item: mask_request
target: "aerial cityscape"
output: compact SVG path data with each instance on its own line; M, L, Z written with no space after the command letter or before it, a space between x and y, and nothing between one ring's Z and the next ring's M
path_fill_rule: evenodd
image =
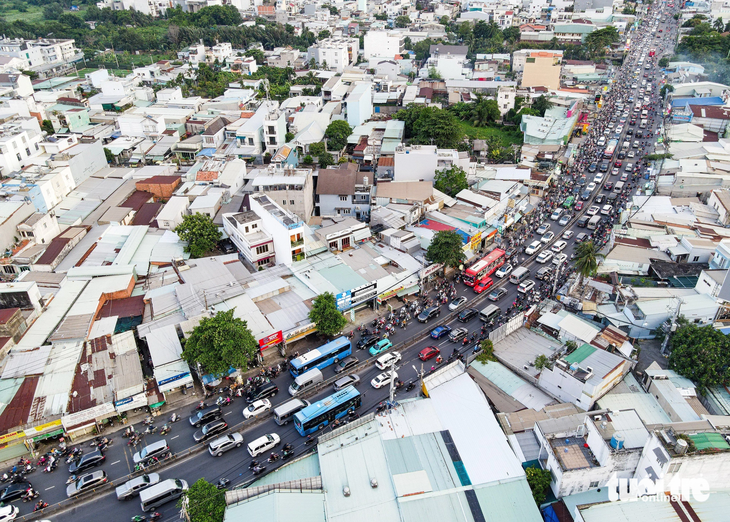
M196 522L281 521L342 522L730 522L730 2L698 0L313 0L3 0L0 11L0 521Z

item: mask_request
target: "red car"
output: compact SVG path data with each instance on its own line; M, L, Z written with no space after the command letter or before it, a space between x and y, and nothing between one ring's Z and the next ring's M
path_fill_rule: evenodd
M619 168L623 165L621 160L617 160L614 164L614 166Z
M582 201L578 201L575 205L575 210L579 211L583 209L584 205L584 202Z
M419 352L419 360L425 361L433 358L439 355L441 351L437 347L433 346L428 346Z
M474 287L474 291L479 294L480 293L492 286L493 282L493 281L490 277L486 277L482 279L478 281L478 282Z

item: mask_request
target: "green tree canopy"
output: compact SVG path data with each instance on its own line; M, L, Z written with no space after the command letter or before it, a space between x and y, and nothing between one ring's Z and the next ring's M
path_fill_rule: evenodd
M592 57L597 58L605 55L605 50L613 44L619 42L620 38L619 34L616 28L611 26L602 29L594 31L586 36L584 43L588 51Z
M248 364L258 349L258 344L248 327L246 321L234 317L234 309L216 313L212 318L203 318L198 326L194 328L190 336L185 343L182 354L182 358L191 365L199 363L206 373L219 374L225 374L231 367L243 370L248 370Z
M225 491L218 490L216 486L208 482L205 479L201 478L191 485L184 495L178 502L178 507L186 507L188 517L186 518L191 522L223 522L226 508Z
M534 99L532 103L532 109L538 112L539 116L544 116L545 112L549 109L553 107L553 103L549 99L549 98L544 95L540 95L540 96Z
M679 322L680 326L670 338L670 346L669 367L696 383L701 389L730 383L730 338L710 325L701 327L681 319Z
M336 306L335 296L329 292L325 292L314 299L312 307L309 313L309 319L317 325L317 330L324 335L329 336L333 336L341 332L347 322L346 319Z
M462 236L452 230L438 231L433 238L428 248L425 256L428 261L432 263L439 263L456 268L466 259L463 249L463 245Z
M257 65L263 65L265 62L265 55L260 49L254 48L246 51L244 55L248 57L253 57L255 60Z
M326 147L324 142L317 142L319 143L314 143L309 146L309 151L312 155L317 156L321 155L327 152Z
M493 342L489 339L484 339L480 344L481 351L477 357L477 361L486 364L489 362L497 362L498 360L494 353L494 347Z
M395 26L398 28L406 28L410 26L411 22L410 18L406 15L401 15L396 18L395 22Z
M588 241L580 243L576 248L575 251L576 256L574 261L576 269L581 277L581 283L586 278L592 275L596 271L598 264L598 258L603 257L597 250L593 241Z
M192 258L198 258L203 256L214 249L221 236L218 226L213 223L212 219L207 214L196 213L191 215L185 215L182 222L174 230L182 240L189 243L185 250L190 253Z
M434 187L438 190L447 194L452 197L455 197L460 191L468 188L466 172L456 164L450 167L451 168L436 171L434 182Z
M531 489L535 503L539 506L545 501L547 489L549 488L551 480L551 475L550 471L532 467L529 467L525 469L527 481Z
M334 164L334 160L333 155L328 152L318 155L318 166L321 168L326 168Z
M55 131L51 121L49 120L43 120L41 125L41 129L47 133L49 135L51 135L55 133Z
M347 140L352 132L352 129L348 123L344 120L333 120L327 127L325 131L325 137L329 146L327 147L334 151L341 151L347 144Z
M405 134L414 144L433 144L440 148L456 148L464 135L457 119L450 111L434 107L424 107L411 105L395 113L395 118L405 122Z

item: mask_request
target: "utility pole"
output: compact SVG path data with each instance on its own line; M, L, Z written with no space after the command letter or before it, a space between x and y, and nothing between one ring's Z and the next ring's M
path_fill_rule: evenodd
M393 360L390 365L390 374L391 372L389 387L389 403L390 405L394 404L395 396L395 378L396 374L395 369L395 360Z
M676 320L679 315L681 307L682 300L676 297L677 301L677 305L673 312L668 330L666 332L661 347L661 354L666 356L666 350L670 337L670 335L676 331L677 325Z
M552 293L553 297L555 295L557 287L558 280L563 263L562 261L559 265L556 265L553 284Z

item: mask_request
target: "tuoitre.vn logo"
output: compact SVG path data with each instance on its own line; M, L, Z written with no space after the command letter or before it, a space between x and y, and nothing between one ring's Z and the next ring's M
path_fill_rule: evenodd
M635 501L639 500L651 502L686 501L693 500L699 502L705 502L709 497L710 486L705 478L675 478L668 482L658 478L656 482L647 477L640 480L636 479L619 478L614 474L606 484L610 501Z

